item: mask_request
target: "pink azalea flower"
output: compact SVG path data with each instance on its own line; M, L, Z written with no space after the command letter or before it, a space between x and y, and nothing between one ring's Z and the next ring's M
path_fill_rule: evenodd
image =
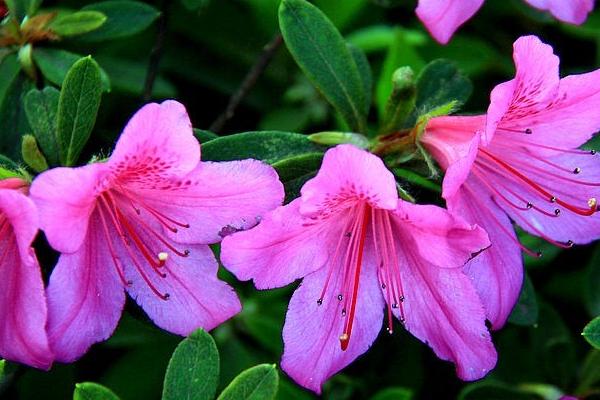
M496 354L485 324L484 310L470 280L461 270L465 262L489 243L485 232L454 217L439 207L409 204L398 199L394 177L378 157L349 145L340 145L326 153L322 166L316 177L305 184L300 198L269 213L256 228L227 237L223 240L221 255L224 265L242 280L253 279L258 289L281 287L301 278L302 282L291 299L283 331L284 349L281 367L300 385L320 393L322 383L367 350L380 332L385 306L388 331L393 331L393 316L399 319L412 334L430 345L439 357L456 363L458 375L465 380L479 379L495 366Z
M450 211L484 228L490 235L492 247L467 265L467 272L471 276L486 306L488 317L496 330L504 324L518 298L523 278L521 250L537 256L519 243L512 227L511 220L528 232L561 247L570 247L575 243L588 243L600 237L600 219L596 213L596 199L600 194L600 165L594 151L578 150L600 127L600 70L589 73L559 78L559 60L551 48L533 36L519 38L514 45L514 58L517 70L515 79L498 85L493 91L487 115L463 117L455 116L435 118L428 125L422 141L446 172L443 185L443 195Z
M175 101L167 101L161 104L147 104L129 121L109 160L77 168L57 168L43 173L33 183L31 193L40 210L42 226L51 245L62 254L51 276L48 291L49 315L48 332L57 360L68 362L78 358L94 343L108 338L116 327L128 292L160 328L185 336L199 327L210 330L240 311L240 303L234 291L216 277L218 265L207 244L219 242L222 228L246 229L254 225L261 214L281 204L284 191L274 169L258 161L248 160L223 163L200 162L200 146L194 137L190 121L183 106Z
M16 177L0 181L0 268L3 272L0 286L0 357L43 369L49 369L54 358L50 350L45 329L47 314L46 302L43 283L38 262L31 245L38 231L38 215L34 204L26 195L28 183Z
M421 20L434 38L439 42L443 44L447 43L458 28L475 14L483 4L484 0L419 0L418 6L416 10L417 15ZM586 20L588 13L592 11L594 7L594 0L525 0L530 5L541 10L548 11L556 18L561 21L577 25L582 24Z

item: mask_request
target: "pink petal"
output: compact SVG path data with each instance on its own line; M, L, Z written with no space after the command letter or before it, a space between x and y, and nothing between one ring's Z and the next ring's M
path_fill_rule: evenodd
M175 180L163 181L157 179L158 189L138 188L136 196L143 197L143 201L155 209L175 220L187 223L190 227L179 229L175 234L165 229L169 236L180 243L212 243L219 242L224 234L230 231L249 229L255 225L263 215L281 205L284 197L283 186L273 168L259 161L253 160L215 163L203 162L189 174Z
M113 263L101 225L100 217L96 211L90 219L90 227L83 243L77 252L61 256L50 278L48 289L48 307L49 311L48 330L51 346L58 361L71 362L82 356L92 344L107 339L117 326L125 300L124 289ZM116 236L116 232L111 233Z
M337 300L334 294L341 292L342 279L340 274L334 274L327 290L332 294L325 297L321 306L316 303L319 298L328 274L328 268L323 268L305 277L299 288L295 292L290 302L283 331L284 351L281 364L284 371L300 385L320 394L322 383L349 364L362 354L366 352L378 335L381 328L384 304L375 271L375 265L371 252L365 251L354 324L348 347L345 351L341 350L339 338L343 331L344 321L341 311L343 303Z
M133 284L127 287L128 292L158 326L173 333L187 335L199 328L210 330L235 315L242 309L237 296L231 287L216 277L218 266L210 247L203 245L188 245L189 257L185 258L179 258L170 254L165 266L161 270L166 274L166 278L159 277L146 263L142 264L146 274L151 280L154 287L162 294L168 294L168 301L160 298L143 279L138 271L132 266L128 265L125 272L127 277ZM146 236L145 241L152 240Z
M16 190L0 189L0 219L7 218L6 225L1 231L6 232L0 239L0 269L4 271L0 284L0 354L3 358L43 369L49 369L54 359L49 347L45 329L47 314L45 294L39 265L31 244L37 232L38 221L37 212L32 201Z
M490 246L490 242L487 233L476 225L470 224L458 217L451 214L446 210L440 207L431 205L417 205L401 201L395 213L396 222L410 230L410 234L415 244L415 250L419 252L424 261L441 268L453 268L462 267L473 255L482 251Z
M289 204L278 208L272 212L267 214L257 227L251 230L238 233L225 237L221 245L221 260L225 267L233 273L241 280L254 279L255 286L260 289L266 289L284 286L306 275L323 267L334 250L335 242L335 235L330 234L328 229L332 226L324 223L308 225L306 220L301 217L299 210L302 199L296 199ZM332 232L343 228L339 227Z
M176 101L169 100L160 104L150 103L141 108L129 121L117 143L115 149L108 162L109 166L118 173L126 175L131 179L145 179L152 175L165 176L186 173L195 168L200 159L200 145L194 137L191 123L184 106Z
M443 44L447 43L458 28L460 26L473 16L483 4L483 0L419 0L418 6L416 10L416 14L426 27L433 37L439 42Z
M542 10L548 10L553 16L562 21L565 22L579 25L585 22L588 13L592 11L594 7L594 0L567 0L569 1L561 0L524 0L532 6Z
M413 227L396 217L395 235L404 295L403 310L406 321L405 326L411 333L430 346L441 359L452 361L456 364L458 377L465 380L474 380L482 378L495 366L497 356L488 331L485 325L485 312L478 295L470 280L461 269L440 268L423 258L423 252L415 249L417 238L412 237ZM458 262L450 257L437 261L438 264L450 265ZM400 309L394 309L397 317Z
M367 199L373 207L384 209L395 209L397 204L397 192L394 176L385 166L382 160L374 155L351 145L339 145L326 152L322 165L315 178L308 181L301 189L302 201L300 208L301 213L305 215L312 215L324 212L330 213L340 208L348 207L349 202L354 202L361 198Z
M552 47L543 43L535 36L525 36L515 40L513 56L516 68L516 75L514 79L496 86L491 93L491 103L488 109L486 130L483 136L483 141L486 145L490 143L497 129L508 128L516 131L522 128L523 132L509 132L514 136L520 137L525 136L524 129L531 129L536 133L535 125L540 119L540 115L557 97L559 86L559 59L553 52Z
M57 168L44 172L35 179L30 190L30 195L39 210L41 227L45 232L49 243L58 251L70 253L76 251L81 245L87 232L88 222L95 205L100 183L107 172L104 164L93 164L78 168Z
M485 187L476 179L471 176L465 185L454 197L448 199L448 207L449 211L464 218L469 222L476 223L488 232L492 246L470 261L466 266L465 271L470 277L485 307L487 319L490 320L494 329L500 329L505 323L513 309L519 296L523 279L523 268L521 252L514 230L510 221L504 213L491 198Z

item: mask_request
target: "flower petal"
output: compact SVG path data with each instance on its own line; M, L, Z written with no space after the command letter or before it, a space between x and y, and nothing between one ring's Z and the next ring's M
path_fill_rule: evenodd
M394 215L397 223L405 226L406 230L410 225L410 233L415 245L415 250L419 252L421 258L433 265L443 268L454 268L461 267L476 254L489 247L490 243L487 233L476 225L470 224L440 207L432 205L417 205L401 201Z
M6 359L30 365L37 368L49 369L54 359L49 347L45 328L47 317L45 293L39 265L31 244L37 232L38 221L36 209L31 200L15 190L0 189L0 216L6 216L8 225L4 229L5 234L0 240L0 270L4 271L0 284L0 326L0 355Z
M463 273L462 269L440 268L423 258L421 253L415 251L415 240L412 236L413 228L404 221L395 219L395 236L403 288L405 298L403 304L404 315L406 320L405 325L408 331L430 346L441 359L452 361L456 364L458 377L465 380L474 380L482 378L495 366L497 357L490 335L485 325L485 312L478 295L469 278ZM457 261L447 258L443 263L449 264ZM394 309L395 315L399 317L400 309Z
M344 318L341 313L342 305L335 297L334 293L341 293L342 274L334 274L327 289L331 294L325 297L322 305L316 304L328 276L328 269L324 268L306 276L298 289L294 293L290 302L283 331L284 349L281 365L283 370L300 385L320 394L323 382L352 362L369 348L380 332L383 315L384 304L375 271L375 263L371 252L365 250L353 329L348 348L344 351L341 350L339 337L343 333Z
M370 153L351 145L338 145L325 153L322 165L315 178L308 181L301 189L302 201L300 208L301 213L305 215L315 215L323 212L331 213L342 207L347 207L357 201L365 199L375 208L388 209L395 209L398 198L394 176L385 166L380 158Z
M221 245L221 260L225 267L233 273L241 280L253 279L255 285L259 290L284 286L306 275L323 267L329 258L329 253L333 251L335 235L330 233L342 229L342 226L336 229L324 223L308 225L308 220L301 216L299 210L301 199L296 199L289 204L278 208L265 216L258 226L251 230L238 233L225 237Z
M192 126L184 106L174 100L168 100L160 104L151 103L144 106L131 118L117 142L115 149L108 162L109 165L116 173L132 180L146 180L153 175L164 176L183 174L193 170L200 160L200 146L193 134Z
M484 0L419 0L418 6L416 10L417 15L434 38L439 42L443 44L447 43L458 28L475 14L482 5Z
M167 294L169 299L165 300L155 293L132 264L126 265L125 274L128 280L133 283L127 287L128 293L144 310L157 326L176 334L187 335L200 327L209 331L241 311L241 305L235 292L230 286L217 278L217 270L218 266L213 254L209 247L205 245L188 245L187 249L190 253L189 257L181 258L169 253L166 265L160 269L166 276L162 278L140 257L139 264L155 289L161 294ZM141 237L147 244L151 237Z
M145 203L171 218L188 224L189 228L178 229L177 233L163 229L171 238L181 243L200 243L205 244L219 242L227 232L248 229L255 225L263 215L281 205L284 197L284 189L274 169L266 164L255 160L238 161L213 163L204 161L194 171L175 181L165 181L162 189L138 189L136 195L142 196Z
M523 129L523 133L508 131L511 135L525 136L525 129L534 129L533 123L540 120L540 114L556 99L559 88L559 59L553 52L552 47L543 43L535 36L525 36L515 40L513 57L516 67L516 75L514 79L496 86L491 93L491 103L488 109L486 129L482 138L485 145L490 143L496 131L505 128L515 130Z
M555 17L561 21L579 25L586 21L588 13L592 11L594 7L594 0L571 0L567 1L561 0L524 0L532 6L542 10L547 10Z
M92 344L107 339L117 326L125 301L124 289L116 270L101 225L97 211L90 219L90 228L83 243L74 254L62 254L51 276L47 292L49 316L48 321L48 332L52 348L58 361L71 362L82 356ZM117 236L117 232L112 232L112 236Z
M453 197L448 200L448 207L449 211L464 218L471 223L475 223L487 231L492 245L486 250L470 261L465 268L465 272L470 276L486 310L487 319L491 321L493 329L500 329L505 323L518 299L523 281L523 265L521 253L514 230L510 221L504 213L491 198L483 185L476 178L470 177L465 186Z
M98 186L106 172L105 164L93 164L78 168L54 168L39 175L34 181L30 190L30 195L39 210L41 227L44 231L51 246L60 252L71 253L79 249L87 233L88 222L95 205Z

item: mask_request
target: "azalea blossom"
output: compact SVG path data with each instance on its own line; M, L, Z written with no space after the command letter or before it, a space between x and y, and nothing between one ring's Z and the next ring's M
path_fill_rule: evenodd
M222 244L221 256L224 265L241 280L253 279L257 289L279 288L302 277L302 283L292 296L283 330L284 350L281 366L300 385L320 393L322 383L367 350L379 334L384 313L389 333L394 330L393 317L399 319L408 331L431 346L439 358L456 363L458 376L467 381L482 378L496 363L496 353L485 325L484 309L472 284L461 268L466 261L490 244L483 230L452 216L441 207L410 204L399 199L394 178L378 157L350 145L340 145L327 151L318 174L303 186L300 198L267 214L256 228L226 237Z
M523 277L521 249L534 257L541 255L520 245L512 226L513 221L530 234L538 236L559 247L568 248L575 243L588 243L600 237L600 216L596 214L598 197L600 193L600 164L595 151L579 150L600 128L600 70L559 79L559 60L549 45L543 44L535 35L518 39L514 44L515 78L499 85L492 91L487 115L462 117L452 116L432 119L427 126L422 142L446 172L443 184L443 192L449 211L483 227L490 234L491 248L468 264L466 271L471 276L486 306L488 317L494 328L500 328L506 321L519 295Z
M147 104L130 120L120 138L112 155L107 161L76 168L57 168L43 173L33 183L31 193L40 210L42 227L51 245L62 254L51 276L48 291L49 317L48 326L49 338L57 360L68 362L77 359L94 343L108 338L116 327L125 301L125 290L158 326L173 333L185 335L200 327L210 330L240 311L240 302L231 287L216 278L218 265L207 244L219 242L222 228L246 229L254 225L261 214L281 204L284 190L273 168L254 159L222 163L200 162L200 146L194 137L190 121L183 106L175 101L167 101L161 104Z
M416 12L418 16L435 39L442 44L446 44L458 28L475 14L483 4L484 0L419 0ZM588 13L592 11L594 7L594 0L524 0L531 6L541 10L550 12L554 17L561 21L577 25L582 24L586 20Z
M11 178L0 181L0 269L4 272L0 281L0 356L5 359L18 362L42 369L49 369L54 358L49 346L45 328L47 317L46 301L40 268L34 251L31 246L38 231L38 216L35 204L27 197L28 183L19 178Z

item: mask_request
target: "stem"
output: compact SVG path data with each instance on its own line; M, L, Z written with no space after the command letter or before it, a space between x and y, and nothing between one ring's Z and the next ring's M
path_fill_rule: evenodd
M158 21L158 30L154 46L151 51L150 56L147 73L146 75L142 97L145 104L151 99L154 85L158 72L159 63L163 53L164 41L166 33L168 12L167 11L168 7L165 7L165 1L161 0L158 5L161 12Z
M265 70L282 43L282 38L281 34L276 34L267 45L265 45L257 60L248 72L240 85L234 94L230 98L227 106L225 110L209 127L209 131L216 133L220 132L228 121L234 116L236 110L239 105L256 83L259 78Z

